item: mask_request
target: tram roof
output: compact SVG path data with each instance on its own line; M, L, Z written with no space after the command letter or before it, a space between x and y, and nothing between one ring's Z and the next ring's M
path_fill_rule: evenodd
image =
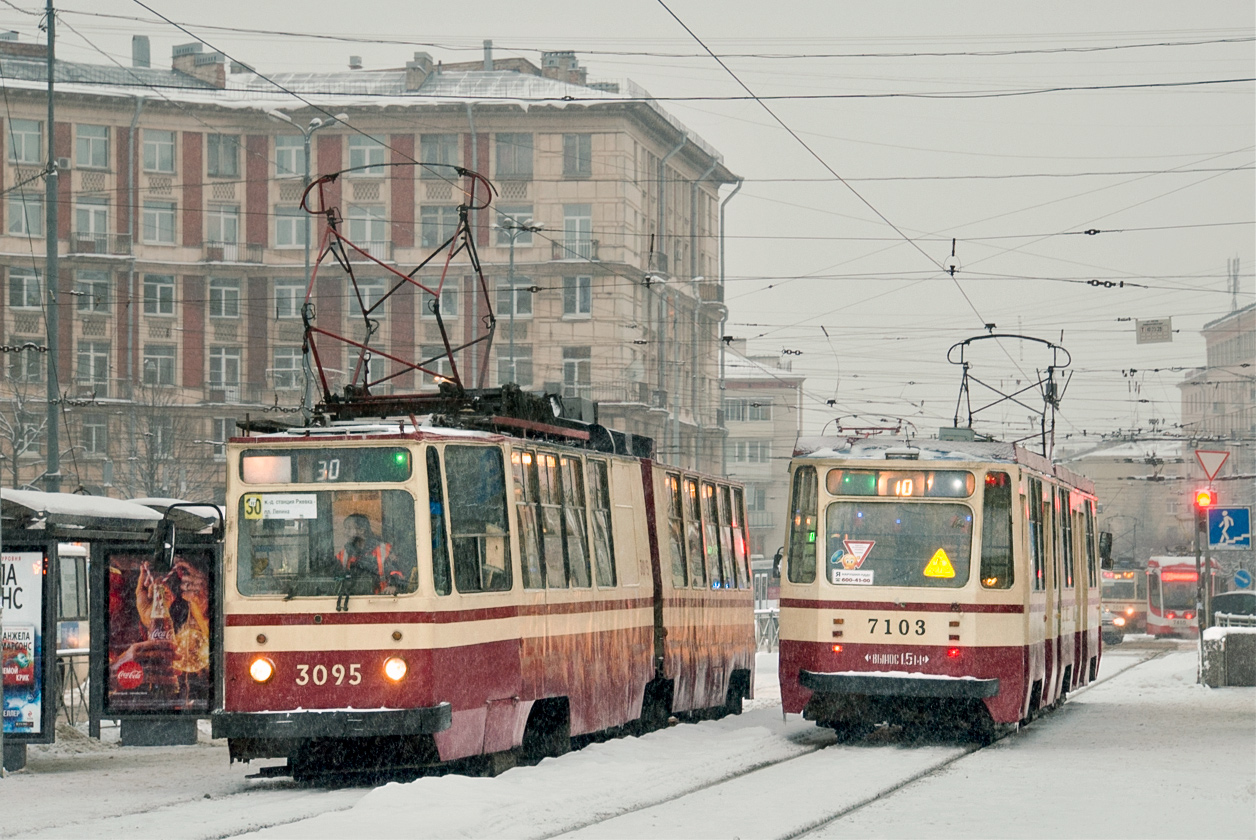
M1054 477L1085 492L1093 493L1093 481L1015 443L987 441L942 440L934 438L858 438L826 436L822 437L800 437L795 445L794 458L824 458L878 461L893 461L904 466L917 461L957 461L1019 464Z

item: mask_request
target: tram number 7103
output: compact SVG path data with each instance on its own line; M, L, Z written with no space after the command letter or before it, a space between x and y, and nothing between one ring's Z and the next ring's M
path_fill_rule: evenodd
M294 680L296 685L303 686L312 683L319 686L326 685L331 679L338 687L346 682L350 685L357 685L361 683L362 679L360 668L360 663L352 663L346 666L337 662L329 668L321 664L312 666L305 664L296 665L298 673Z
M922 618L912 621L908 619L899 619L896 623L891 619L868 618L870 635L878 634L879 629L883 627L882 635L915 635L919 636L925 634L925 622Z

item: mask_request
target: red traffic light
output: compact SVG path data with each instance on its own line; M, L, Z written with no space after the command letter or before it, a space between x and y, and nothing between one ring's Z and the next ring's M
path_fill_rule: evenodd
M1211 488L1198 490L1195 495L1195 506L1198 508L1208 508L1212 506L1216 503L1216 497L1214 492Z

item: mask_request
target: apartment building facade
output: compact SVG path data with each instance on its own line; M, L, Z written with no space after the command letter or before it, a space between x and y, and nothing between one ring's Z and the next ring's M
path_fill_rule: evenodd
M724 309L719 259L719 187L736 181L716 151L628 83L590 85L573 53L545 53L541 68L519 59L440 66L422 53L402 69L261 75L192 44L175 48L170 71L146 67L140 50L129 68L58 62L55 144L60 264L53 300L43 293L46 72L40 46L0 41L8 100L0 168L0 344L42 344L48 305L59 307L58 351L7 353L0 438L6 484L26 484L43 470L39 447L44 379L54 364L65 399L62 468L67 484L119 495L195 495L221 467L224 442L245 417L293 422L304 392L302 341L307 259L316 260L322 223L299 208L306 177L349 170L327 188L345 236L363 249L352 266L367 304L387 298L373 313L381 346L401 358L426 359L439 354L442 338L426 296L409 286L389 295L393 282L380 263L408 272L451 235L469 183L457 167L483 173L498 190L492 208L469 215L498 328L487 360L483 344L464 351L460 371L488 367L487 387L513 381L525 388L597 401L603 424L654 438L663 461L718 472L723 447L718 357ZM314 291L318 327L356 338L363 327L358 300L333 262L320 267ZM466 264L456 264L440 294L440 313L454 340L473 337L489 315ZM333 391L349 383L355 353L323 360ZM432 378L410 372L390 379L379 391L436 390ZM439 282L440 260L416 275L430 287Z

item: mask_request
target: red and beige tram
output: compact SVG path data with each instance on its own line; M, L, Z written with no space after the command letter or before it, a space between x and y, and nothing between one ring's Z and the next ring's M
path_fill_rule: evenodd
M1095 679L1100 655L1100 591L1093 487L1089 481L1013 444L931 440L850 442L845 439L801 440L791 466L791 518L781 590L779 670L783 707L846 735L857 735L884 721L910 729L953 729L985 739L1058 703L1069 690Z
M1193 557L1157 556L1149 559L1146 569L1146 633L1158 637L1172 636L1199 639L1199 620L1197 610L1199 591L1199 573ZM1219 565L1212 561L1208 584L1214 593Z
M223 708L213 715L214 737L228 737L232 760L284 757L289 761L263 773L307 778L329 772L449 764L495 769L567 750L573 738L609 731L635 732L666 724L670 715L699 718L739 711L752 690L755 646L743 492L737 484L657 464L648 454L648 442L591 425L582 431L496 417L494 429L454 427L412 417L396 422L358 420L233 439L228 446L227 529L223 571ZM353 544L361 558L350 569L345 561Z
M1118 626L1122 632L1135 633L1146 633L1147 617L1147 576L1145 568L1121 564L1112 569L1103 569L1101 575L1103 607L1113 613L1116 619L1120 621Z

